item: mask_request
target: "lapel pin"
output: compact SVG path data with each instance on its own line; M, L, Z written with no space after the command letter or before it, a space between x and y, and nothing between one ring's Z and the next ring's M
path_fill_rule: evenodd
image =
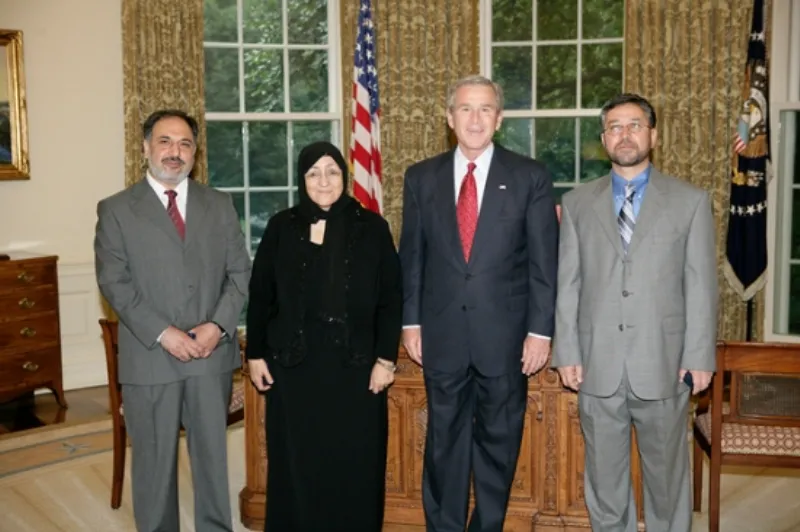
M499 189L502 190L506 190L506 185L499 185Z

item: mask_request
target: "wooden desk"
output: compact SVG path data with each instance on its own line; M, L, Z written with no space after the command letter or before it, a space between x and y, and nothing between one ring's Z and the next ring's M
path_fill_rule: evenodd
M547 532L588 531L590 527L583 497L584 446L578 418L577 395L562 388L556 371L546 369L530 379L524 434L505 529L511 532ZM396 381L389 391L389 437L386 479L386 523L425 525L421 501L421 484L427 415L422 370L401 352ZM264 399L252 386L247 386L245 396L245 424L246 484L240 493L240 517L243 524L251 530L263 529L266 494L266 437L264 427ZM636 495L641 531L643 517L638 452L634 446L632 450L634 487Z

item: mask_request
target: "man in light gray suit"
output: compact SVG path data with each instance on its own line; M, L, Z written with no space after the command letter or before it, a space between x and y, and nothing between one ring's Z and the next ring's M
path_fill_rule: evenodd
M556 327L552 365L557 368L565 385L579 392L580 420L585 442L585 498L594 532L635 532L638 518L630 478L631 424L635 427L643 471L645 520L648 532L690 532L692 516L687 435L689 392L698 393L708 386L715 368L715 342L717 326L717 275L714 226L708 193L685 182L662 174L650 164L650 152L657 140L655 111L643 97L627 93L610 100L601 110L602 142L612 162L612 174L565 194L562 201Z
M194 164L198 132L197 121L180 110L164 110L153 113L143 125L144 153L150 165L145 179L99 203L95 245L97 279L101 292L119 318L119 379L121 383L126 424L132 443L132 481L135 522L139 532L178 531L177 456L180 426L185 426L194 486L195 527L198 532L232 530L227 470L226 430L227 410L232 388L232 372L241 365L236 330L246 296L251 263L231 196L186 179Z

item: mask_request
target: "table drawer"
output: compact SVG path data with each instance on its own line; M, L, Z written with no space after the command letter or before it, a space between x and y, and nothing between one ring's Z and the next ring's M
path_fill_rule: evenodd
M54 313L58 311L58 294L50 287L42 287L40 288L31 288L17 292L9 293L0 293L0 321L7 321L25 319L29 317L35 317L43 313Z
M58 348L42 350L28 353L7 354L0 358L0 388L4 391L33 387L40 384L44 384L54 379L60 379L61 373L61 360Z
M12 261L0 262L0 290L4 291L36 286L47 285L57 286L57 275L56 264L53 262L34 262Z
M4 352L29 351L59 345L59 322L57 313L53 313L34 318L0 323L0 349Z

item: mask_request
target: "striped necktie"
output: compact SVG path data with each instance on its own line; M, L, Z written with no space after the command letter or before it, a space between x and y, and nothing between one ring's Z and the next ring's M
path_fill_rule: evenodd
M623 248L626 254L627 254L635 226L635 218L633 206L633 200L635 193L635 188L630 184L626 184L625 189L625 199L618 215L618 225Z

